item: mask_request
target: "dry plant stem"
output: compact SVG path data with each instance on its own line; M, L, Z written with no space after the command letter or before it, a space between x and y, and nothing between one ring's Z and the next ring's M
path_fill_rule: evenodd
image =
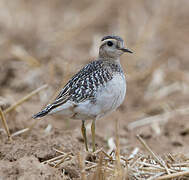
M52 162L49 163L54 163L54 166L53 167L57 166L55 165L61 162L62 160L63 159L60 159L56 160ZM66 161L70 161L72 159L69 155L64 161L63 163Z
M88 164L95 165L96 165L96 162L92 162L87 160L85 160L85 164L86 164L90 165Z
M173 174L165 175L161 177L157 178L157 180L164 180L168 179L177 178L183 176L189 175L189 171L184 171L182 172L178 172Z
M154 123L166 121L171 118L178 114L181 115L188 115L189 113L189 107L183 107L167 112L165 112L165 113L152 116L141 119L133 122L129 123L128 128L131 130L135 128L143 126Z
M99 179L103 179L103 175L102 171L103 161L102 163L103 159L103 156L101 152L100 157L97 170L98 179L101 180Z
M7 134L8 138L8 140L12 141L12 139L8 126L3 112L0 106L0 115L2 122L3 125Z
M112 160L114 159L103 150L100 151L105 155L105 156L109 158L109 160L113 161Z
M164 168L158 165L159 166L151 164L144 162L138 162L136 163L142 165L146 167L151 167L152 169L152 167L157 169L164 170ZM174 170L169 170L172 172L177 172Z
M130 167L134 167L136 163L142 159L142 156L138 157L137 159L133 159L130 164Z
M42 90L43 90L48 87L46 84L33 91L21 99L11 106L4 111L5 114L11 111L26 101L36 94L40 92Z
M95 121L97 120L93 120L92 123L91 128L92 140L93 152L95 152Z
M87 151L88 151L87 138L86 131L85 122L86 121L82 120L81 132L82 132L83 137L86 150Z
M144 147L154 158L154 160L155 158L157 162L163 167L164 167L168 174L170 174L170 173L166 165L160 161L160 160L155 154L149 147L145 142L140 136L141 135L137 135L137 138Z
M172 112L167 112L165 113L156 115L144 118L130 123L129 122L128 129L132 130L138 127L144 126L149 124L161 122L167 121L173 114L170 113Z
M113 158L104 151L102 147L101 149L98 150L93 153L96 154L103 153L109 160L113 160Z
M116 158L117 168L120 169L121 168L120 159L120 146L118 145L120 145L119 141L118 128L118 120L116 120Z
M65 153L55 148L52 149L59 153L65 155Z
M17 136L26 132L30 129L29 128L25 128L25 129L20 130L16 132L11 135L12 137Z
M170 166L175 167L186 167L184 166L188 167L189 165L189 163L181 163L179 164L173 164Z
M94 168L98 167L98 164L95 164L89 167L86 167L85 169L86 171L91 169Z
M62 158L66 156L65 155L61 155L57 157L54 157L54 158L41 162L44 164L53 162Z
M158 179L156 178L164 174L164 172L159 172L161 173L158 173L148 179L149 180L151 180Z
M119 137L119 133L118 135L119 129L118 131L119 127L118 120L116 120L116 128L115 126L116 130L116 149L115 153L116 161L114 175L115 175L115 179L120 178L118 179L123 179L123 173L121 165L120 156L120 146Z
M85 171L83 159L81 157L80 153L77 154L80 170L81 172L81 180L87 180L85 173L85 172L84 169Z
M171 153L169 153L167 157L167 158L173 162L175 162L176 161L174 157L173 157Z
M67 154L62 158L60 162L59 162L54 166L55 168L65 161L66 158L70 156L69 155L72 153L69 153Z
M100 153L103 149L101 148L99 149L92 153L96 154Z

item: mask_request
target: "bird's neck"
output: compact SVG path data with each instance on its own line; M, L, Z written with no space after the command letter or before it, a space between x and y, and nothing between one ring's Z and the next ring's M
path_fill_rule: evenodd
M120 58L104 57L100 57L100 55L98 59L106 63L120 64Z
M116 58L112 59L114 58L110 59L112 58L106 58L108 59L104 58L99 58L99 60L101 60L105 66L105 67L109 67L113 72L118 72L122 73L123 71L122 67L120 63L120 59L119 58L115 59Z

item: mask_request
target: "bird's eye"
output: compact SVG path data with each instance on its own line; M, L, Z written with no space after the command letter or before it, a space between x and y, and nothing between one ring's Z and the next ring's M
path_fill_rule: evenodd
M108 46L113 46L113 42L109 41L107 43Z

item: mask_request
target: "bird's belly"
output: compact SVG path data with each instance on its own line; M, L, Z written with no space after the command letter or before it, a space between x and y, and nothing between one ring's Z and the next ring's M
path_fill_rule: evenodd
M112 80L108 82L106 86L101 88L97 94L97 99L96 103L99 107L100 106L101 111L99 115L99 117L100 117L118 108L122 103L125 97L126 91L126 83L124 75L119 75L118 73Z

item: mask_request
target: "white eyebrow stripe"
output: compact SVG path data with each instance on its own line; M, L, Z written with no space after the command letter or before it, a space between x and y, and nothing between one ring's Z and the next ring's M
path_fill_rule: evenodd
M101 45L104 44L105 44L109 41L114 42L112 43L117 44L119 42L113 39L108 39L103 41L102 41Z
M111 41L115 43L118 41L114 39L107 39L101 42L106 42Z

